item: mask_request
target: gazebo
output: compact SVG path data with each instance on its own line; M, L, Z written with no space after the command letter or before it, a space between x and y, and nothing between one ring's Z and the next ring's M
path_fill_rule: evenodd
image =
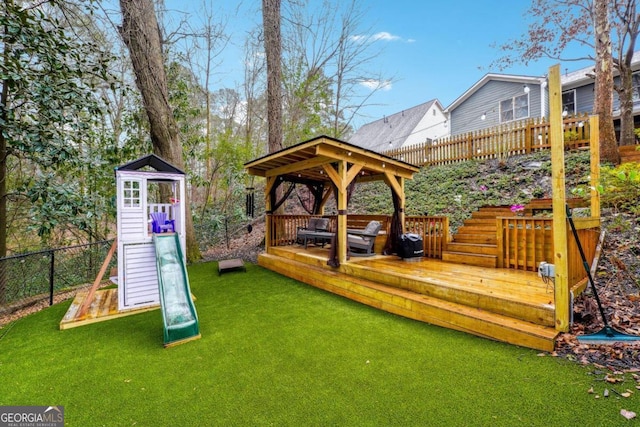
M549 351L554 349L556 334L569 328L572 298L585 288L587 282L577 243L567 231L561 92L558 66L553 66L549 72L551 161L552 165L552 199L547 208L553 216L521 216L494 214L491 219L495 225L492 238L496 243L491 256L498 259L493 267L443 259L443 250L451 246L447 217L405 215L405 182L420 170L413 165L324 135L245 163L248 174L265 178L266 251L257 258L261 266L308 284L371 306L406 317L522 346ZM347 224L353 228L354 216L347 213L349 195L353 183L383 180L392 191L394 212L386 221L387 241L384 250L375 250L376 256L348 259ZM315 198L311 215L329 217L331 224L331 254L325 248L296 245L296 228L305 224L305 216L280 214L275 212L297 184L306 185ZM595 259L600 225L599 195L593 190L590 202L591 216L577 222L579 238L588 258ZM396 239L405 232L417 233L424 238L424 257L414 262L405 262L392 254L398 250ZM599 177L597 115L591 121L591 183L594 187ZM324 215L324 206L333 193L336 199L337 215ZM537 268L544 261L555 265L554 273L539 278Z
M335 264L339 265L347 260L347 209L349 189L356 183L383 180L391 189L394 202L394 219L391 226L396 228L388 237L392 239L403 232L405 201L404 187L406 179L411 179L420 168L408 163L326 136L320 136L244 164L249 174L266 178L265 192L266 212L266 248L268 252L272 241L272 214L284 202L284 197L277 201L278 188L285 183L306 185L315 197L314 210L313 214L322 214L326 203L333 193L336 199L337 213L335 253ZM289 191L283 191L287 196Z

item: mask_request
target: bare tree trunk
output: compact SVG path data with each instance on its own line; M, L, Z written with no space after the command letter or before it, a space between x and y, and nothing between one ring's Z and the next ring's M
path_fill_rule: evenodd
M268 129L268 146L269 152L275 152L282 148L283 131L282 130L282 87L281 89L282 75L281 58L282 52L280 16L280 0L263 0L262 5L264 36L267 70L267 107Z
M635 143L634 123L633 112L633 88L632 71L630 67L623 63L619 63L620 79L620 87L615 87L619 97L621 117L620 118L620 145L634 145Z
M120 5L123 17L120 31L123 39L129 50L132 63L136 77L136 84L141 94L150 125L151 140L156 154L179 168L184 168L181 145L178 130L168 98L168 87L163 57L160 30L154 8L153 0L120 0ZM200 260L201 256L195 235L189 200L185 200L186 206L185 228L187 244L186 255L189 262ZM187 193L180 196L187 199Z
M268 151L272 153L282 149L283 133L282 104L282 66L281 61L282 51L280 13L280 8L281 0L262 0L262 7L265 49L267 69L267 113L268 135ZM280 186L277 190L277 199L282 198L283 190ZM284 212L284 203L278 208L278 212Z
M638 4L637 0L619 0L614 6L614 16L618 16L614 21L614 26L618 41L617 46L617 57L613 59L619 70L620 85L615 88L618 95L620 104L619 107L621 113L620 122L620 145L635 145L633 109L634 101L633 72L632 65L631 67L637 39L640 34L640 15L638 12Z
M593 7L593 15L595 38L596 64L595 113L599 115L600 131L600 156L602 161L618 164L620 160L615 133L612 114L613 106L613 64L608 11L609 0L594 0Z

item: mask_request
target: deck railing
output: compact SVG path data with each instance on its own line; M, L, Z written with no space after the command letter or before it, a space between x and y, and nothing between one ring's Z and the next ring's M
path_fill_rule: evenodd
M536 271L541 262L554 263L553 218L533 217L501 217L496 219L497 225L498 267L531 271ZM590 218L576 218L574 221L581 244L587 260L591 261L594 257L599 237L599 220ZM573 287L586 279L586 275L577 245L571 231L567 230L567 238L568 254L568 283Z
M471 160L481 160L506 158L511 156L531 153L531 152L550 149L550 123L543 118L516 121L494 127L400 148L383 152L386 155L419 166L448 164ZM588 116L580 116L570 117L563 120L565 145L566 149L575 149L589 146L590 126Z
M449 238L449 221L448 217L440 216L405 216L405 229L407 233L414 233L420 235L423 239L424 257L441 259L443 250Z
M425 257L442 259L442 252L449 235L449 222L447 217L425 216L406 216L405 221L405 232L419 234L423 239ZM272 223L270 246L283 246L295 244L298 227L306 227L312 215L272 215ZM369 221L375 220L381 223L379 238L386 239L390 232L391 216L385 215L347 215L347 228L362 229L367 225ZM337 216L323 216L330 219L329 231L336 231Z

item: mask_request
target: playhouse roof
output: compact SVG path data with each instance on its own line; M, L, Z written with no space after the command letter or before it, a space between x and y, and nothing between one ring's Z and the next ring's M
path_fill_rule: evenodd
M171 173L184 175L184 172L153 153L115 168L118 171L140 171L147 166L152 168L159 172Z

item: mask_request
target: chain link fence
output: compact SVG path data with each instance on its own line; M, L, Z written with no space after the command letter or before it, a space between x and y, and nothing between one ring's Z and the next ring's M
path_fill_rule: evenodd
M26 305L30 301L49 298L49 305L53 304L53 297L56 292L70 289L88 283L93 283L114 240L106 240L93 243L39 251L2 258L0 258L0 313L10 311L12 307ZM106 273L113 267L117 266L117 256L114 254Z

